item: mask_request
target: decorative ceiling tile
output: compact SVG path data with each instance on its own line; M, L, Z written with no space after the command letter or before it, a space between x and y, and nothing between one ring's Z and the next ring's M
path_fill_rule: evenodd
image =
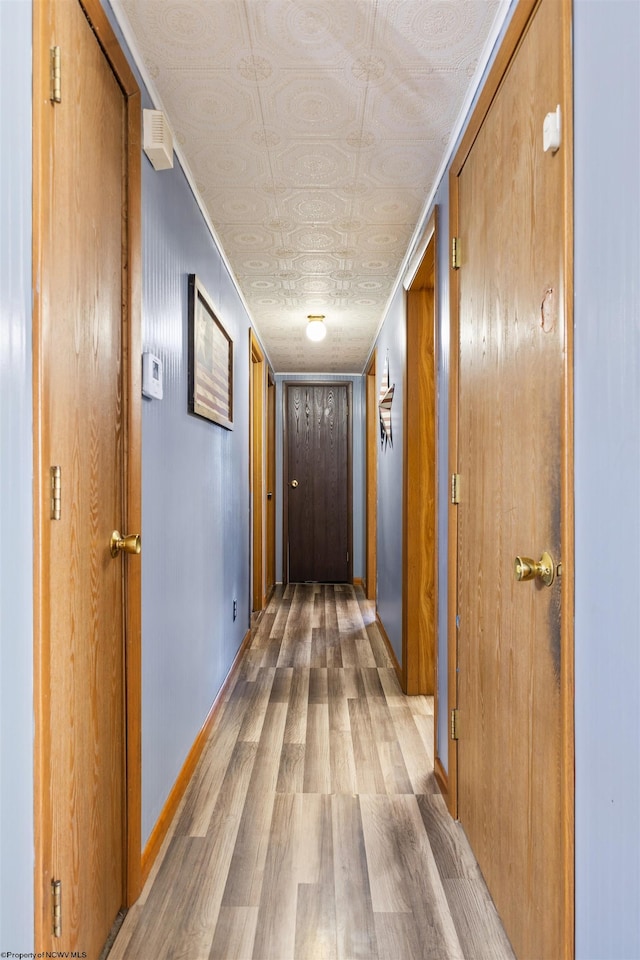
M355 159L352 151L345 147L334 142L306 142L302 143L293 141L283 148L273 151L274 175L279 178L287 180L295 188L306 187L312 189L322 186L332 186L339 180L353 176L355 169Z
M308 72L283 70L263 104L264 120L267 125L279 124L281 116L287 117L288 135L291 139L312 138L327 138L344 141L352 131L356 122L361 119L364 106L364 98L354 98L353 91L344 86L340 73L326 73L319 85L317 77Z
M256 90L249 88L241 88L228 77L217 71L171 69L171 85L163 99L167 110L179 110L177 128L184 134L194 133L198 136L206 138L206 143L226 142L237 137L244 141L247 129L258 129L261 125L261 105Z
M284 212L295 221L301 223L331 223L337 219L346 216L348 212L348 201L331 190L327 189L322 191L296 191L285 197L280 201L280 205Z
M426 2L405 2L401 0L392 0L387 6L387 16L377 20L376 26L379 31L377 38L385 48L389 43L396 52L397 62L431 68L449 68L476 62L499 8L499 0L430 0Z
M274 369L283 372L359 372L363 368L444 155L486 41L506 14L505 0L113 0L152 87L150 91L167 114L183 160L217 234ZM307 313L325 313L328 337L318 345L305 339Z
M251 52L249 33L242 5L235 0L216 0L215 4L188 0L129 0L122 4L148 66L153 65L159 76L169 68L210 67L227 68L237 60L242 50Z
M253 40L269 47L287 67L323 70L330 64L335 66L352 59L354 48L363 54L367 52L371 38L376 6L369 0L271 0L250 0L247 5L249 27Z

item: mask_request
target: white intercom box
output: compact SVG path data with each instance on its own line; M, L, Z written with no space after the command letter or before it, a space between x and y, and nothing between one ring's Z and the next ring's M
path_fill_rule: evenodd
M163 377L162 362L160 358L149 352L145 352L142 356L142 394L148 398L157 399L162 399L163 395Z

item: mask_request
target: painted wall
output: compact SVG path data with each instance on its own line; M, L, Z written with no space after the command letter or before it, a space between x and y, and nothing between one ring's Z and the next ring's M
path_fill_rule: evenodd
M575 124L575 458L576 627L575 634L576 708L576 935L578 960L629 960L640 956L640 64L640 4L617 0L576 0L574 7Z
M33 558L32 493L31 241L31 3L3 0L0 4L0 247L0 540L0 761L0 950L29 951L33 945L33 873L34 851L32 814L33 802L33 661L32 570Z
M179 166L157 173L143 157L143 347L159 355L164 365L164 399L143 402L143 557L143 658L142 734L143 840L148 837L249 626L249 507L248 460L249 320ZM234 343L234 428L231 432L187 412L187 274L197 273ZM233 622L233 598L238 602L239 617Z
M389 385L396 384L391 409L392 431L392 444L378 450L377 566L378 586L377 606L379 616L398 660L402 663L402 568L403 455L404 451L403 424L404 402L404 381L406 362L405 290L400 286L394 297L377 341L376 380L379 392L387 358L389 363Z
M364 544L365 532L365 412L365 390L364 377L358 376L323 374L309 374L295 375L279 374L275 376L276 384L276 581L283 582L283 549L282 544L283 522L283 433L284 393L282 385L284 381L309 381L352 382L352 452L353 476L353 577L362 579L365 574Z
M142 165L143 287L142 346L163 360L164 394L162 401L143 399L142 424L142 843L147 840L249 627L250 605L249 400L249 318L176 157L173 170L156 172L143 154ZM234 429L229 431L187 412L188 376L188 273L197 274L234 343ZM154 106L108 1L102 3L141 86L144 107ZM233 599L238 603L238 618L233 621Z

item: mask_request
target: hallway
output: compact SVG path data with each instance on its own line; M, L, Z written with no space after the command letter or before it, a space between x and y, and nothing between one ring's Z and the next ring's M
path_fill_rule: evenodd
M130 909L109 956L110 960L303 960L415 960L419 959L504 960L514 957L460 826L450 819L433 776L433 698L405 698L375 622L374 606L349 585L317 585L280 587L265 611L219 712L214 729L139 901Z

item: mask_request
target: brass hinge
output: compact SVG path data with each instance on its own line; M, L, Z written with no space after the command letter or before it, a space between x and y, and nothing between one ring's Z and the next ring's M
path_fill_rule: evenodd
M450 737L452 741L458 741L459 737L459 730L458 709L451 709L451 724Z
M452 238L451 255L451 263L452 269L456 270L460 268L461 255L460 254L460 240L457 236Z
M61 880L51 880L52 898L52 932L54 937L60 937L62 934L61 911Z
M53 103L61 103L61 55L59 46L55 46L50 49L50 67L51 89L50 98Z
M61 466L51 466L50 471L51 495L51 507L50 516L52 520L61 520Z
M456 473L451 475L451 504L460 504L460 475Z

